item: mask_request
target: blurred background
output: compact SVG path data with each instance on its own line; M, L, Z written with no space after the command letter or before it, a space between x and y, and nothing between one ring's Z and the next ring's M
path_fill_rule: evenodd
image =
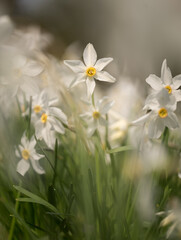
M9 14L18 26L39 25L44 30L53 34L54 40L48 51L60 59L64 52L65 48L75 41L82 51L88 42L93 43L98 53L98 57L105 57L109 56L113 57L116 63L112 71L117 78L121 75L127 76L135 82L138 82L146 86L145 79L149 74L154 73L159 76L162 62L166 58L174 76L181 72L181 33L180 29L181 23L181 0L118 0L65 0L0 0L0 14Z

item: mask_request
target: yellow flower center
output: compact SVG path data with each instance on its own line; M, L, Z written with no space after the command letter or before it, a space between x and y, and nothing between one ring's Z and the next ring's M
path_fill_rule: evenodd
M93 77L96 73L96 69L93 67L89 67L88 69L87 67L86 73L89 77Z
M28 160L30 156L30 154L28 150L26 149L24 149L21 154L22 154L22 156L24 160Z
M97 111L95 111L95 113L94 111L92 115L94 119L99 119L100 115L101 114Z
M34 111L35 113L39 113L41 111L42 107L40 105L36 105L34 108Z
M172 92L172 90L171 86L167 85L166 87L165 85L165 89L167 89L169 94L173 93Z
M47 114L43 113L41 117L41 121L42 123L46 123L47 122L47 118L48 118Z
M161 119L162 118L166 118L168 115L168 113L166 109L165 108L161 108L158 112L158 113Z

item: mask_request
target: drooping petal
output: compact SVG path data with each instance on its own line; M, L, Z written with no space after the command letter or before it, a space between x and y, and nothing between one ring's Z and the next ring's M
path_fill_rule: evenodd
M162 64L161 73L161 79L164 84L169 85L172 83L172 75L170 70L167 66L167 62L166 59L165 59Z
M181 85L181 74L176 76L173 78L173 85L174 89L178 89Z
M23 66L22 72L23 74L31 77L34 77L40 74L43 70L43 66L39 63L35 61L31 60L30 59L24 67Z
M153 89L158 91L162 89L163 86L160 78L153 74L149 75L149 76L146 80L146 81Z
M95 80L92 78L88 78L86 79L87 91L87 95L90 96L93 94L95 87L96 83L95 85Z
M106 114L113 105L114 103L114 101L111 101L109 97L103 97L103 98L99 100L97 105L100 113L102 114Z
M67 120L67 116L64 114L62 110L56 107L50 107L49 109L49 113L50 115L55 117L61 120L63 123L68 124Z
M23 159L18 162L16 171L22 175L23 177L25 174L28 170L30 166L29 162Z
M136 120L131 123L133 125L141 125L145 123L149 118L152 113L153 112L150 112L148 113Z
M49 148L54 149L56 137L55 135L55 131L53 130L51 130L51 125L46 124L48 125L43 129L42 134L42 136L45 142Z
M150 138L156 138L156 139L160 137L163 132L163 131L165 127L163 120L164 119L158 118L160 117L156 117L150 121L148 129L148 134Z
M102 71L102 69L106 67L109 63L113 61L113 58L103 58L99 59L96 63L94 67L95 67L97 71Z
M83 55L83 59L87 67L88 66L94 66L97 60L97 54L92 44L90 43L89 43L84 50Z
M170 112L166 118L164 118L165 127L166 126L169 128L174 129L179 127L179 123L176 115L174 114L176 113Z
M43 168L41 167L38 161L35 161L31 160L31 163L34 170L39 174L44 174L45 172Z
M96 79L100 81L111 82L112 83L116 81L116 79L107 72L105 71L99 71L101 72L97 72L95 76Z
M67 67L69 67L72 71L76 73L80 73L85 72L86 68L82 61L78 60L65 60L64 63Z
M97 128L97 125L95 121L91 123L88 128L87 133L88 137L91 137L94 133Z
M38 153L34 152L31 156L31 160L32 159L36 161L37 161L45 156Z
M54 118L50 116L49 119L49 121L52 125L54 130L59 133L62 134L66 133L65 132L65 129L61 122L55 118Z
M108 124L108 120L107 122L106 119L105 119L101 116L99 119L99 121L100 125L105 126Z

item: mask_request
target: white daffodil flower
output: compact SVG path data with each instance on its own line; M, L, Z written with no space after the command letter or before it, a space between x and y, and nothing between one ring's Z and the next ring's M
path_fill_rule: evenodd
M156 75L152 74L146 79L146 82L157 92L163 89L163 88L167 89L168 93L171 95L175 96L177 102L180 101L181 101L181 90L177 89L181 86L181 75L178 75L173 78L170 70L167 66L167 62L166 59L165 59L162 64L161 73L161 78L157 77ZM146 102L147 102L151 101L149 100L155 97L155 93L153 93L147 98Z
M46 107L48 108L44 109L40 117L35 124L35 132L36 136L38 139L42 139L43 138L48 147L49 147L52 149L54 148L55 140L55 132L57 132L61 134L64 134L65 133L65 129L63 125L64 124L68 124L67 120L67 116L64 114L62 110L56 107Z
M49 99L47 91L45 89L41 91L40 94L36 95L32 97L32 116L31 114L32 120L37 120L37 118L39 118L45 109L46 112L47 107L49 107L58 102L58 98L55 98ZM27 115L29 110L29 108L26 112Z
M33 136L30 141L26 138L25 133L21 139L21 143L19 146L19 151L16 149L15 153L17 157L21 159L17 165L17 172L24 176L27 171L28 171L30 167L30 163L35 171L39 174L44 174L45 172L41 166L39 164L38 160L39 160L45 156L42 155L37 153L35 149L36 141Z
M88 128L87 133L90 138L94 133L96 129L97 129L99 125L106 126L107 122L104 116L107 113L114 103L114 101L110 101L108 97L101 98L103 99L98 100L95 106L91 106L91 111L80 115L87 123L88 124Z
M163 132L166 126L167 127L171 129L174 129L179 127L179 125L177 117L174 112L176 109L176 102L175 97L171 96L166 89L162 89L156 96L156 98L146 106L149 110L149 112L145 115L138 119L132 122L133 125L137 125L142 124L146 122L149 122L148 131L148 136L151 138L159 138Z
M5 77L8 85L12 88L13 88L13 92L12 94L13 96L17 95L19 90L21 90L28 96L32 96L38 93L38 78L39 74L43 71L43 66L37 61L32 59L28 59L26 56L20 55L15 55L11 61L11 71Z
M75 81L71 84L71 86L75 86L79 83L86 81L87 89L87 93L89 97L94 92L95 84L95 79L100 81L111 82L115 82L115 78L105 71L102 71L104 67L105 67L114 59L112 58L102 58L98 60L97 59L97 54L92 44L89 43L86 47L83 53L83 57L84 63L82 61L78 60L68 60L64 61L65 65L67 65L73 72L77 74Z

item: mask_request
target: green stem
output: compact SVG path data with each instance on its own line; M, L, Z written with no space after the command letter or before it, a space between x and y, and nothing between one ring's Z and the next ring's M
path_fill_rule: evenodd
M54 187L56 176L56 169L57 165L58 153L58 142L56 138L55 145L55 157L54 161L55 159L54 168L54 174L52 184Z
M95 108L95 106L94 93L92 95L92 104Z
M14 216L12 218L11 225L9 233L8 240L13 240L14 239L13 236L14 231L15 227L16 219ZM20 202L16 200L15 208L15 212L17 213L19 208L19 204ZM20 194L22 194L18 191L16 198L16 199L20 198ZM21 181L19 185L20 187L21 185Z
M169 131L168 127L165 127L165 129L163 133L162 141L162 145L163 144L167 146L168 145Z

